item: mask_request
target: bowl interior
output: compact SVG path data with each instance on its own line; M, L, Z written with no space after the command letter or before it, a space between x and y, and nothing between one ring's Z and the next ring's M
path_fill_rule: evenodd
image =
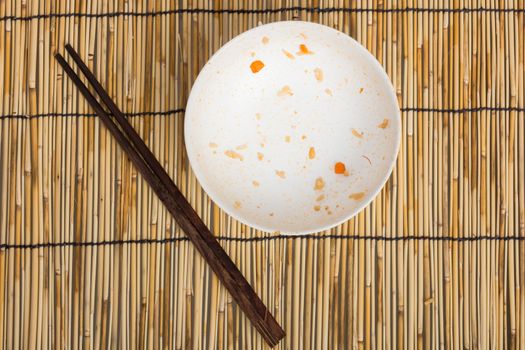
M348 36L328 27L312 23L295 21L274 23L257 27L238 36L222 47L202 69L192 89L187 106L185 120L185 141L191 165L201 185L214 201L229 214L248 225L267 231L279 231L283 233L310 233L330 228L350 218L370 202L383 186L391 171L398 151L400 136L400 121L399 110L393 89L383 69L369 52Z

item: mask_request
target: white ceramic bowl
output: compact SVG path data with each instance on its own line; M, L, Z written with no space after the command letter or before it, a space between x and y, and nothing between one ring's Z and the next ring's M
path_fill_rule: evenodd
M323 25L294 21L262 25L243 33L227 43L206 63L194 84L187 105L185 119L185 140L190 163L200 183L211 199L229 214L243 223L265 231L277 231L288 234L301 234L321 231L337 225L354 216L374 198L387 180L395 162L400 142L400 113L392 85L381 66L367 50L349 36Z

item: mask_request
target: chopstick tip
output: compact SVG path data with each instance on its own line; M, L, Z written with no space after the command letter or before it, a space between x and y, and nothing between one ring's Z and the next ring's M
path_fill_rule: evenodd
M58 52L57 51L54 55L55 59L61 63L65 61L64 57Z

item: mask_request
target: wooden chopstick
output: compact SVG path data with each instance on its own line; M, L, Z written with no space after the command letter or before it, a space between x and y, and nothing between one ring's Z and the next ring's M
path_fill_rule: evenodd
M89 103L141 173L182 229L187 235L230 293L234 299L269 345L273 348L284 337L285 333L239 270L223 249L215 238L154 156L131 125L72 47L67 44L66 49L115 118L117 123L111 118L90 91L60 54L54 56Z

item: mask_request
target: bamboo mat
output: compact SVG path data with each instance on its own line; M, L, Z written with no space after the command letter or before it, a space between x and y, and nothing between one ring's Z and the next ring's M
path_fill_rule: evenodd
M280 349L367 348L525 348L525 219L525 5L523 0L497 1L493 0L345 1L334 0L250 1L70 1L1 0L0 9L0 347L7 349L30 348L125 348L260 349L266 346L160 203L53 59L68 42L80 52L174 179L288 333ZM191 172L184 149L183 132L184 106L193 81L208 57L232 37L260 23L296 19L323 23L349 34L369 49L383 65L395 87L402 111L402 143L396 168L381 194L359 216L328 232L292 238L256 231L236 222L211 203Z

